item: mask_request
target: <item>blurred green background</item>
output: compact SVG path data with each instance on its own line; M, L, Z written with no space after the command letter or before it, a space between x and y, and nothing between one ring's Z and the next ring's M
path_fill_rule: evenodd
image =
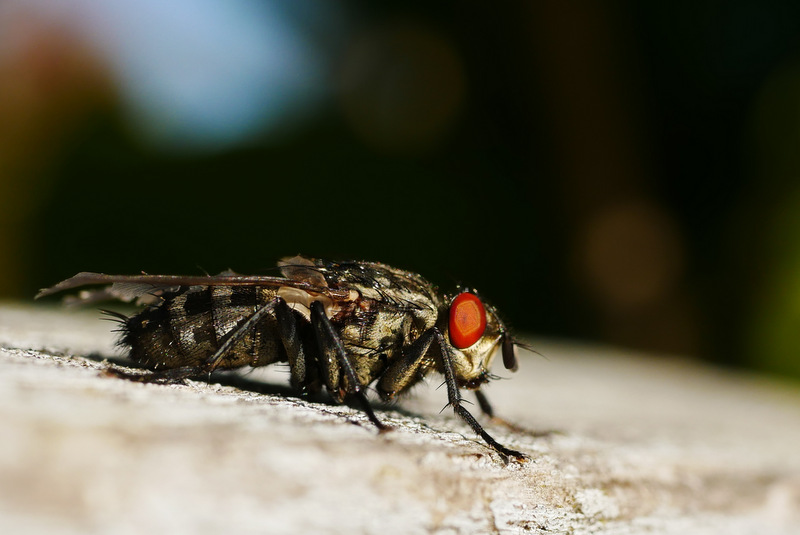
M282 0L194 0L118 2L7 0L0 4L0 298L28 300L40 288L84 270L120 273L266 272L280 257L297 253L326 258L376 260L418 272L448 290L459 281L480 289L518 331L602 342L800 376L800 3L791 1L665 2L453 2Z

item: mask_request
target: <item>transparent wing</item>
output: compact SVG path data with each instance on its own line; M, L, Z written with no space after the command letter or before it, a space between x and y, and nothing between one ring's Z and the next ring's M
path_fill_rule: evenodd
M349 290L337 290L311 283L306 280L295 280L282 277L241 275L229 272L213 276L154 275L147 274L135 275L112 275L90 272L82 272L51 287L43 289L37 294L36 299L64 291L91 285L107 285L105 289L97 290L89 295L104 295L108 297L125 301L130 301L142 295L184 286L256 286L289 287L306 291L315 294L326 295L334 299L343 299L349 296Z

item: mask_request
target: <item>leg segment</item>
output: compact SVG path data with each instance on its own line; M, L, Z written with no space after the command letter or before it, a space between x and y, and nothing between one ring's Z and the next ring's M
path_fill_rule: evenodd
M203 370L209 374L216 369L225 357L235 346L239 342L253 329L258 322L275 309L278 303L276 299L263 305L259 308L244 322L229 333L226 339L214 353L208 357Z
M340 403L344 400L345 392L341 384L341 369L334 344L331 340L331 336L325 324L329 324L323 307L313 302L310 307L310 319L316 340L317 348L317 363L322 376L321 380L334 400Z
M312 364L313 358L306 350L300 336L296 317L283 298L276 298L275 314L280 337L287 354L291 377L290 380L292 385L303 393L307 393L310 389L316 391L314 384L318 380L316 367Z
M462 400L455 377L453 366L452 362L453 358L449 344L440 331L434 327L435 335L441 349L440 354L442 370L444 374L447 387L449 405L453 407L454 412L460 416L472 429L484 439L484 441L501 454L519 459L525 459L527 456L518 451L507 448L499 443L485 431L482 427L466 408L461 405Z
M310 306L311 314L311 322L314 328L320 352L320 357L326 372L326 383L332 395L337 396L338 386L338 374L340 369L343 373L343 388L346 394L354 397L360 404L370 420L382 431L388 428L378 420L364 393L364 387L360 384L354 367L335 328L325 313L323 304L315 300ZM329 357L332 353L333 362ZM339 366L332 366L335 362Z
M516 432L526 432L524 429L502 418L495 415L492 407L485 394L480 390L476 390L475 393L478 403L483 413L490 418L493 423L496 424L502 425Z
M475 393L479 406L484 414L490 418L494 419L494 411L490 403L484 393L480 390L476 390Z
M402 357L385 370L377 386L380 396L385 400L389 400L422 378L421 367L432 363L426 355L435 337L434 329L428 329L413 343L404 349Z
M453 355L449 344L437 326L424 332L404 353L403 357L386 370L378 384L378 390L385 399L389 399L419 379L421 367L430 363L430 358L427 354L433 342L437 343L439 351L434 353L445 379L448 397L448 406L452 407L455 413L465 421L489 445L504 456L520 459L527 458L523 453L505 447L490 436L462 404L463 399L460 393L453 366ZM478 402L483 412L491 417L493 413L491 406L485 396L480 391L476 391Z

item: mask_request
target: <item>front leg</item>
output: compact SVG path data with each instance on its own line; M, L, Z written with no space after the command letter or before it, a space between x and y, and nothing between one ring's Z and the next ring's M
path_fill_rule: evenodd
M390 398L410 385L421 377L420 369L430 362L427 354L433 342L438 343L438 363L445 378L448 397L448 405L452 407L455 413L465 421L487 444L506 457L513 457L520 460L527 459L526 455L518 451L503 446L487 433L475 418L462 404L462 399L454 371L452 349L442 333L436 326L424 332L406 351L401 359L387 369L378 385L379 391L384 398ZM478 401L484 411L491 413L491 407L483 396L479 394Z
M451 348L447 341L439 330L435 328L436 330L436 338L439 344L441 351L441 365L444 373L447 386L449 404L453 407L455 413L468 423L472 429L484 439L489 445L502 454L508 457L513 457L519 460L523 460L528 459L528 456L518 451L505 447L499 443L485 431L479 423L466 408L461 405L462 399L460 395L455 377L453 365L452 361L453 357Z

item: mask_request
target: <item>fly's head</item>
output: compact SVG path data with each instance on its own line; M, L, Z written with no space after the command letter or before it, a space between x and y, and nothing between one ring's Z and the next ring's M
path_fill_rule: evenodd
M489 371L494 356L499 348L502 354L503 364L507 370L516 371L518 367L513 338L493 307L483 303L476 293L464 290L449 301L446 329L449 342L455 356L453 360L455 376L460 388L477 389L491 378Z

